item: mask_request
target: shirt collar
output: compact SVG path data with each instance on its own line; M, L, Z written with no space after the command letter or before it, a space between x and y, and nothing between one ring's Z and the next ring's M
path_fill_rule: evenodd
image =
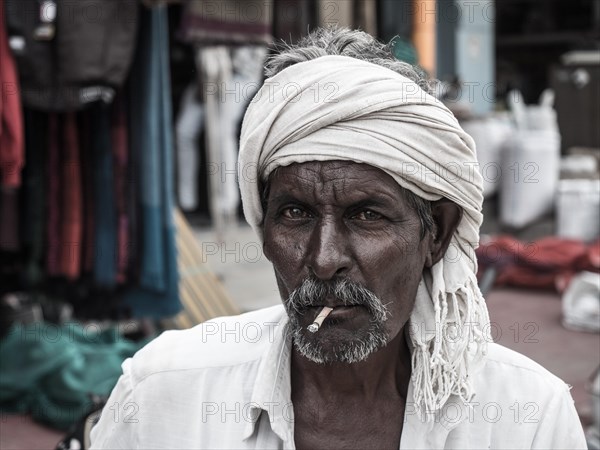
M282 316L274 328L273 333L269 335L269 348L259 366L253 389L251 400L250 415L251 420L247 423L243 436L244 441L254 434L261 413L268 414L272 431L284 441L293 440L293 427L294 419L291 398L291 379L290 372L291 338L288 333L288 317L282 307Z
M429 448L445 448L447 439L451 431L464 421L467 417L471 417L472 413L469 409L471 406L464 402L459 395L452 394L442 408L434 412L428 412L418 409L414 402L414 387L411 379L407 395L407 402L405 410L403 430L401 438L400 449Z

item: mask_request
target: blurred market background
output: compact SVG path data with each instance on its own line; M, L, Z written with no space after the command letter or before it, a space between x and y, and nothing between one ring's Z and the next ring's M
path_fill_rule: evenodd
M241 118L263 78L263 62L278 42L294 43L316 27L332 25L363 29L389 45L397 58L419 65L430 77L440 79L435 95L452 110L477 143L478 166L448 170L479 170L483 176L485 196L479 280L489 306L493 339L534 359L573 386L572 393L591 448L600 448L600 243L600 0L76 0L0 0L0 449L86 448L87 427L120 376L120 363L164 329L191 327L212 317L238 313L280 303L274 277L259 243L243 219L235 176Z

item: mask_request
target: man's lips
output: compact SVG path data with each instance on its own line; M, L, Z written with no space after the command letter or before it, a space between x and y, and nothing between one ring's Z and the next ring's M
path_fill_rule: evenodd
M306 308L311 308L316 309L325 307L329 307L334 309L337 308L350 307L354 307L361 306L359 307L364 307L366 306L362 304L358 304L352 305L353 304L335 303L324 303L322 304L315 304L307 306Z
M356 314L360 314L361 310L367 310L363 305L353 305L351 306L343 306L335 307L330 314L329 317L333 319L349 318Z

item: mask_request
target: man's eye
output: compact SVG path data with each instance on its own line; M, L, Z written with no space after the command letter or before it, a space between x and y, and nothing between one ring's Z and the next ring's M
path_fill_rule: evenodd
M382 217L381 215L375 212L368 210L364 210L357 214L352 217L359 220L369 221L373 221L381 219Z
M304 210L300 208L296 207L288 207L290 208L285 208L282 212L282 216L291 219L302 219L310 217L310 214Z

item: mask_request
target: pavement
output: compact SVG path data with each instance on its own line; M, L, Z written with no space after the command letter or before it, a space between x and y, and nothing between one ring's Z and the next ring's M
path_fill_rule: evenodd
M240 224L224 231L224 242L220 243L216 234L211 228L195 229L195 233L200 243L203 254L204 261L223 283L241 312L245 312L275 305L281 302L271 263L267 260L262 251L262 245L252 230L249 226Z

